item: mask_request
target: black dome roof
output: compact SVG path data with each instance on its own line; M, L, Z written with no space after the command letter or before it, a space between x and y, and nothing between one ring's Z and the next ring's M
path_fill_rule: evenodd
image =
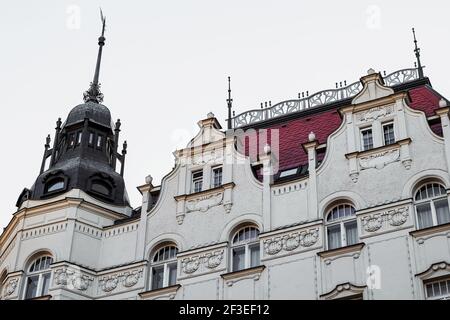
M92 101L88 101L88 102L78 105L71 110L63 127L65 127L79 122L83 122L85 118L89 118L93 122L107 127L112 129L114 126L112 122L112 118L109 109L105 106L101 104Z

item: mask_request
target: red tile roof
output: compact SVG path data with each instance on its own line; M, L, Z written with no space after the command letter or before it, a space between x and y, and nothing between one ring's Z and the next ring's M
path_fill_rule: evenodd
M303 149L302 144L308 141L308 136L311 131L315 133L317 139L319 144L326 143L328 136L338 129L342 121L336 109L335 109L299 118L278 123L273 125L268 128L267 133L258 130L257 140L250 143L247 136L245 140L245 154L251 156L252 160L256 160L256 156L259 152L260 139L266 139L271 146L274 153L279 161L279 170L284 170L304 165L308 163L307 155ZM424 85L409 90L411 101L410 105L412 108L424 111L427 116L434 116L434 110L438 107L441 96L429 87ZM442 135L440 125L432 125L433 132ZM275 136L273 130L278 130L279 139L273 139ZM279 140L279 145L278 147L270 140Z

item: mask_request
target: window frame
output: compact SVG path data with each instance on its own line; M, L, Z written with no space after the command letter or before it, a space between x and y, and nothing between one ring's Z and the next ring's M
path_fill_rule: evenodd
M259 266L261 265L261 248L259 236L260 232L258 227L253 225L247 225L239 228L234 232L231 238L230 253L230 268L231 272L236 272ZM244 248L244 264L243 268L239 268L235 271L234 264L234 258L233 254L236 249L241 249ZM254 238L246 239L242 241L234 242L234 240L242 230L244 233L246 229L252 230L256 230L256 237ZM252 265L251 257L252 249L258 247L259 254L258 259L256 265Z
M39 256L32 260L27 269L24 286L23 295L23 299L26 300L42 297L47 295L53 278L51 267L50 267L54 260L52 256L48 254L44 254ZM29 289L29 285L28 280L35 277L37 277L36 295L29 297L27 295ZM43 259L49 260L48 268L30 271L32 267L39 261L42 263ZM44 278L48 276L47 281L48 286L46 292L44 292L45 287L43 287L44 282ZM47 262L44 263L47 264Z
M416 229L421 230L428 228L434 227L445 224L450 222L442 223L438 223L437 210L436 212L435 202L441 201L445 199L446 201L449 217L450 215L450 203L448 197L447 191L445 187L441 182L437 181L430 181L421 183L414 193L414 206ZM429 204L431 211L432 226L421 227L419 224L418 207L425 204ZM430 184L433 188L435 184L443 188L445 192L443 195L428 197L424 199L416 200L418 194L422 189L426 189Z
M371 126L367 126L365 127L359 128L360 134L360 136L361 150L364 151L370 150L374 148L374 140L373 127ZM371 145L369 148L365 148L364 139L364 132L367 132L365 131L370 131L371 137Z
M387 146L390 145L395 144L397 140L396 138L395 129L395 125L393 120L389 121L387 121L383 123L382 122L381 128L383 146ZM393 142L389 143L390 144L386 143L385 131L385 127L389 126L392 125Z
M219 166L212 167L211 172L211 185L213 188L217 188L223 185L223 166L219 165ZM216 174L215 176L216 171L219 171L220 169L220 183L218 184L214 183L216 182Z
M178 247L174 244L167 244L157 248L157 249L153 251L152 258L150 261L149 279L148 284L149 290L156 290L176 285L177 280L178 276L178 259L177 261ZM156 268L160 268L163 267L163 282L161 287L154 288L153 283L153 270ZM168 248L169 250L172 248L175 248L175 255L166 259L155 261L156 255ZM170 268L175 266L175 283L173 284L170 283ZM168 254L170 255L170 250Z
M343 202L345 203L339 203L331 207L327 212L325 219L325 230L326 246L327 250L333 250L347 247L358 243L359 239L358 229L358 225L356 215L356 210L351 203ZM330 245L328 237L328 229L339 225L340 239L340 246L334 248L330 248ZM344 206L348 206L352 208L353 212L351 215L340 218L333 219L328 222L328 217L332 214L333 210L340 206ZM346 225L352 222L356 222L356 243L348 244L346 228Z
M425 300L450 300L450 276L445 276L447 277L441 277L436 279L432 279L423 283L423 287ZM441 290L441 283L442 283L445 282L446 284L447 290L447 294L443 295L431 296L428 295L428 286L433 286L434 284L438 284L440 292ZM434 291L434 287L430 290Z
M193 170L191 173L191 192L194 193L200 192L203 191L204 183L203 184L204 176L203 169L198 169L200 170ZM200 190L197 190L196 187L196 183L199 182L200 182ZM200 177L194 178L195 174L198 174L201 173L201 177L199 178Z

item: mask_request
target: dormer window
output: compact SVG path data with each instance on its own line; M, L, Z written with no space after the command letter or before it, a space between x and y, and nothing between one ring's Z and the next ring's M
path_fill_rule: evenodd
M217 168L213 168L212 173L212 184L213 188L214 188L218 187L222 185L222 167L215 167Z
M92 180L91 190L102 195L106 196L110 196L111 194L111 187L106 183L100 180L94 180L93 182Z
M361 136L362 150L365 151L373 148L373 139L372 128L370 127L371 128L366 128L361 130Z
M192 189L194 193L202 191L203 183L203 172L204 171L200 170L192 173Z
M75 135L73 132L71 135L70 133L69 140L69 147L73 147L75 142Z
M96 143L97 148L101 149L103 144L103 137L102 135L98 135L97 140L97 145Z
M76 144L79 145L81 144L82 134L81 130L80 132L77 133L77 135Z
M394 126L393 122L389 122L382 125L383 131L383 139L384 145L388 145L396 143L395 142Z
M66 185L66 179L63 177L55 177L47 182L45 186L45 194L55 193L64 190Z
M88 142L89 146L92 146L94 142L94 133L92 132L89 133L89 138Z

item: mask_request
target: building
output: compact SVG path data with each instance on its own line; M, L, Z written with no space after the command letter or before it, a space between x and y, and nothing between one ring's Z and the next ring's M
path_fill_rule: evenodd
M449 102L432 88L430 80L424 75L416 42L417 67L385 75L370 69L358 82L313 94L301 94L298 98L236 115L232 114L231 88L229 86L227 131L211 113L198 123L199 131L184 149L175 151L175 167L163 178L160 186L154 186L150 175L139 188L143 203L135 210L130 206L123 178L127 142L118 153L120 121L113 123L110 111L103 105L99 82L100 61L105 40L103 33L99 41L99 54L94 79L84 97L85 103L74 107L63 123L58 119L53 145L47 137L40 175L30 189L24 189L17 202L17 211L0 237L0 299L380 299L436 299L450 297L450 214L448 201L450 186L450 147Z

